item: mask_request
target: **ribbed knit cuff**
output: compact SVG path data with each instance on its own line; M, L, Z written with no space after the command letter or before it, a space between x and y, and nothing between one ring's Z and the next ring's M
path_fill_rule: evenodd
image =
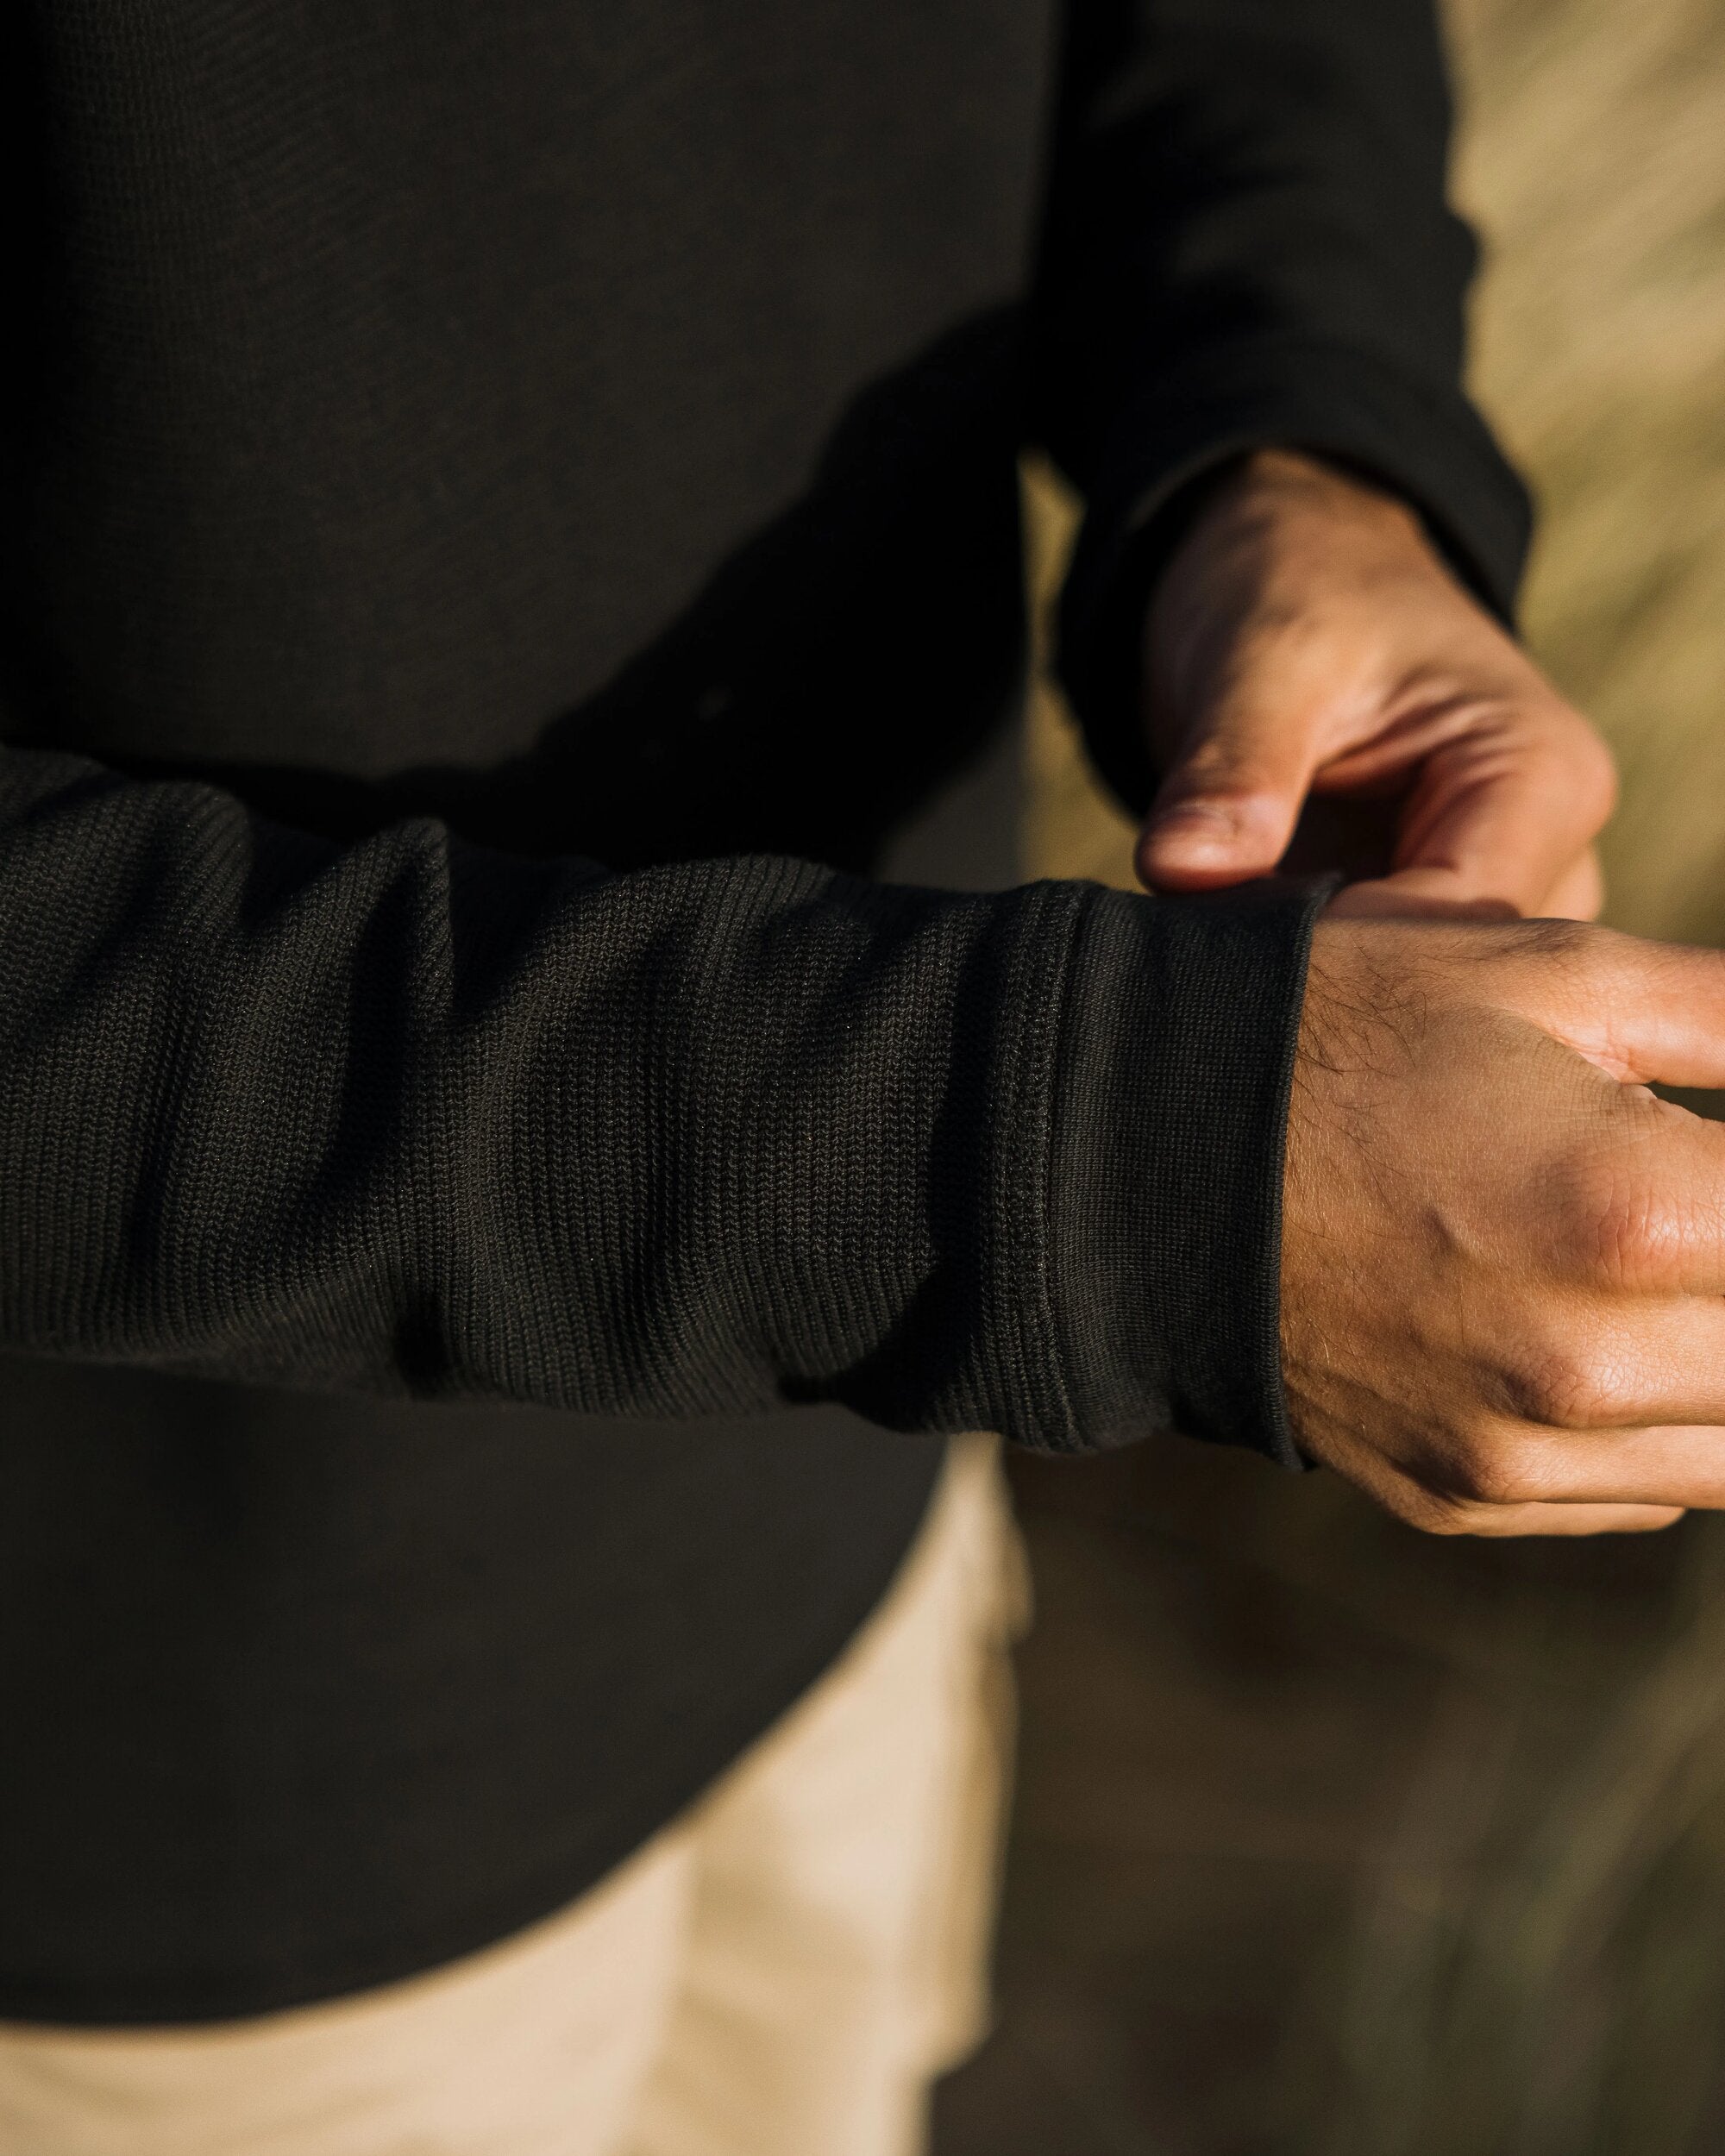
M1128 1443L1164 1423L1190 1436L1253 1447L1290 1467L1300 1466L1283 1401L1278 1342L1281 1199L1286 1121L1311 931L1330 885L1312 887L1272 880L1201 898L1153 899L1098 893L1086 916L1074 961L1057 1075L1051 1154L1050 1252L1059 1351L1073 1422L1088 1450Z
M1153 385L1115 429L1091 497L1060 607L1058 667L1101 774L1132 812L1145 809L1156 786L1141 719L1140 688L1142 618L1154 579L1184 525L1179 513L1195 483L1226 460L1263 447L1304 449L1352 466L1408 501L1464 583L1509 624L1532 527L1528 497L1477 411L1463 395L1412 378L1371 353L1352 346L1269 336L1210 354Z

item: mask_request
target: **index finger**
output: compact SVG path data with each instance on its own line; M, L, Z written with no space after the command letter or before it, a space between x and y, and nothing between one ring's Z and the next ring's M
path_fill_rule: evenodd
M1514 971L1513 1000L1524 1015L1619 1081L1707 1089L1725 1088L1725 954L1707 949L1646 940L1605 930L1578 930L1553 923L1549 929L1530 924L1509 956Z
M1531 721L1521 707L1436 747L1423 765L1403 813L1394 867L1440 880L1445 896L1458 900L1503 901L1525 916L1538 913L1603 827L1614 803L1615 781L1609 753L1578 714L1554 703L1550 712Z

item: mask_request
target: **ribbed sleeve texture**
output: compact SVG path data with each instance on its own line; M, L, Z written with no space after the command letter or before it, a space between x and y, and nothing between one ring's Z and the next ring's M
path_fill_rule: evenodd
M413 8L65 0L16 12L0 79L17 151L9 381L0 415L0 2010L103 2021L248 2014L411 1974L567 1904L694 1798L831 1664L894 1577L957 1426L1080 1451L1171 1424L1289 1457L1276 1361L1277 1187L1312 897L1289 890L1173 903L1055 883L986 897L882 887L809 862L859 866L975 752L1017 680L1021 620L1015 454L1033 434L1089 499L1067 604L1064 662L1096 754L1129 799L1143 795L1135 644L1151 575L1196 480L1258 440L1324 448L1409 493L1481 592L1508 606L1525 505L1457 386L1471 239L1442 205L1446 103L1428 0L815 0L798 8L418 0Z
M1444 202L1450 103L1433 12L1422 0L1141 0L1114 11L1075 10L1066 53L1063 123L1044 254L1038 406L1044 438L1087 497L1088 512L1062 604L1060 667L1101 770L1131 807L1144 807L1155 785L1138 711L1138 644L1146 597L1197 481L1233 456L1261 446L1302 448L1360 469L1414 505L1458 573L1490 608L1509 618L1530 534L1527 495L1461 387L1465 299L1477 254L1472 235Z
M1311 928L1327 890L1264 882L1196 901L1146 906L1119 893L1099 896L1085 918L1074 969L1072 1000L1088 1018L1062 1041L1061 1094L1088 1102L1088 1126L1111 1133L1101 1150L1069 1119L1057 1134L1053 1181L1066 1194L1056 1226L1055 1277L1088 1271L1097 1288L1082 1324L1065 1332L1061 1351L1080 1423L1101 1443L1142 1436L1144 1401L1163 1402L1167 1422L1190 1436L1252 1443L1290 1469L1302 1464L1288 1426L1281 1381L1278 1313L1282 1150ZM1158 1033L1180 1039L1177 1056L1146 1053Z
M1186 1415L1195 1427L1278 1450L1269 1233L1279 1165L1281 1075L1300 994L1299 903L1243 912L1047 883L990 898L892 888L781 859L695 862L626 875L468 849L432 823L405 824L347 850L259 821L214 788L123 780L71 757L10 754L0 764L0 1343L8 1348L207 1376L448 1398L501 1397L595 1413L691 1416L826 1398L897 1429L997 1428L1026 1445L1082 1451ZM1194 1342L1184 1322L1230 1273L1240 1279Z

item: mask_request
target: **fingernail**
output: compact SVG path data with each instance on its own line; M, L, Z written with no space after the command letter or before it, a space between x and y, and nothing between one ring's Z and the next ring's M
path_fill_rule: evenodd
M1231 811L1212 804L1192 802L1176 805L1153 814L1149 823L1149 835L1153 840L1173 839L1182 846L1192 845L1206 849L1225 846L1238 834L1239 821Z

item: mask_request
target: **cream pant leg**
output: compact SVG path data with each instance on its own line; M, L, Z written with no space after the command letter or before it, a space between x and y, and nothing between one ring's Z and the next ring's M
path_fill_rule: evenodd
M957 1442L931 1516L891 1595L832 1670L693 1808L570 1909L487 1951L419 1978L329 2003L241 2023L119 2032L0 2025L0 2156L911 2156L921 2147L927 2082L978 2040L986 2021L986 1959L1011 1726L1005 1646L1022 1603L1022 1572L990 1439Z

